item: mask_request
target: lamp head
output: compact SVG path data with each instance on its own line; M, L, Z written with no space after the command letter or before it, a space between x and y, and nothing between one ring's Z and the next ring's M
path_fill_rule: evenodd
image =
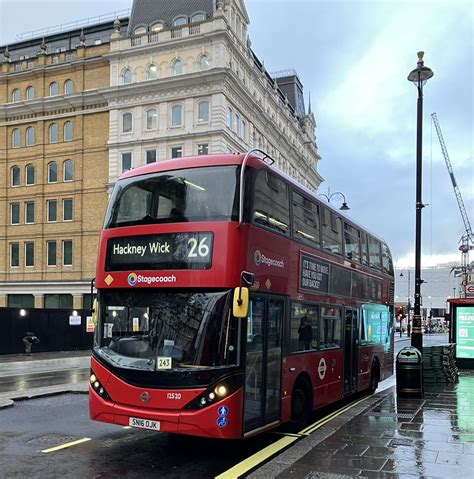
M428 67L425 67L423 59L424 53L422 50L417 53L418 57L417 67L409 73L407 79L415 84L419 88L425 85L428 79L430 79L434 74L432 70Z

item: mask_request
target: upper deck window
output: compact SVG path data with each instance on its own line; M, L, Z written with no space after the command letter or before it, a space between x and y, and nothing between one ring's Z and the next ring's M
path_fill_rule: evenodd
M272 229L281 233L289 234L289 200L288 185L282 180L268 171L263 169L257 172L255 183L253 221L255 223Z
M136 177L120 181L116 185L110 202L105 221L106 228L143 224L196 221L227 221L236 220L238 216L238 187L239 169L235 166L217 166L211 167L196 168L165 172Z
M323 250L338 255L342 255L342 251L341 218L327 208L323 208L322 221L322 242Z
M382 261L383 271L388 274L393 275L394 273L393 268L393 264L391 255L390 251L388 247L385 243L382 243Z
M372 237L369 237L369 250L370 266L375 268L378 269L382 269L381 248L381 243L377 240Z
M345 252L345 256L349 261L360 263L361 259L360 231L352 226L345 222L344 225L344 234Z
M319 209L317 204L297 192L293 192L293 233L295 238L314 247L319 247L320 242L319 223Z

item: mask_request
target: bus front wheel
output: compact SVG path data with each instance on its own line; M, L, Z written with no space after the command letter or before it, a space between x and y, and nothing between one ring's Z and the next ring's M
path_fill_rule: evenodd
M292 392L291 413L291 424L295 429L300 429L306 426L309 422L312 409L312 399L311 388L307 380L301 379L296 382Z

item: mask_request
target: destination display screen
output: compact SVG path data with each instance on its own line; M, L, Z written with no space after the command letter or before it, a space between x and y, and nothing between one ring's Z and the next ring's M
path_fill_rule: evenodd
M474 359L474 307L456 307L456 358Z
M106 271L126 271L131 269L152 270L183 269L210 269L212 261L213 233L207 232L189 233L180 233L110 238L107 244Z

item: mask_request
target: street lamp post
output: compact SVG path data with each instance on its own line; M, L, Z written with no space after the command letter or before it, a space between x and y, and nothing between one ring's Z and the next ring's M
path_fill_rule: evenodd
M417 131L416 164L416 215L415 238L415 289L414 306L413 327L411 341L411 345L415 347L421 352L423 342L420 311L421 301L421 285L423 281L421 278L421 235L422 209L424 206L422 202L422 131L423 109L423 86L433 75L433 71L429 68L424 66L423 56L424 52L419 51L418 57L417 67L409 73L407 79L415 84L418 90L417 109Z
M326 198L328 202L335 196L339 196L343 198L343 202L340 208L339 209L344 211L345 210L349 210L350 208L347 204L346 199L344 194L340 192L334 192L328 195L321 193L317 196L321 196Z

